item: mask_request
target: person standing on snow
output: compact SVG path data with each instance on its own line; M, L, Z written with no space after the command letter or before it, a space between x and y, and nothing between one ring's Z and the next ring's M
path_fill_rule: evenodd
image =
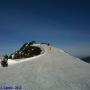
M7 67L8 65L8 55L4 55L2 59L1 60L1 64L3 67Z

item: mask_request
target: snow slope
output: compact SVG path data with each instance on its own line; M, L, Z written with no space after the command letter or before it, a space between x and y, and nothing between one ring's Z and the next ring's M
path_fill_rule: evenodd
M90 64L84 62L75 57L71 56L63 51L63 50L49 46L45 45L41 45L45 51L45 53L35 57L22 60L17 63L16 64L13 60L13 64L10 64L9 67L3 68L4 67L0 67L0 86L11 86L20 85L22 86L22 90L90 90Z

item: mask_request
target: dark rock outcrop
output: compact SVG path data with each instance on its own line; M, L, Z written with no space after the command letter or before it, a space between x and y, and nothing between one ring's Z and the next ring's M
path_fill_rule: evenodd
M32 57L40 54L42 50L40 50L42 49L37 46L32 45L36 43L37 42L33 41L28 43L23 44L23 45L20 49L15 52L11 54L10 54L9 58L12 59L18 59Z

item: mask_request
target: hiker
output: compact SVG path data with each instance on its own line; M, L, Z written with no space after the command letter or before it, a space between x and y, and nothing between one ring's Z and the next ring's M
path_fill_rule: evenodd
M8 65L8 55L7 55L3 56L3 58L1 60L1 64L3 67L7 67Z

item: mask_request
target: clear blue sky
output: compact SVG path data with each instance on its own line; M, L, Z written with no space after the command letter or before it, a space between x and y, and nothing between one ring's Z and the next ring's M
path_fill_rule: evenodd
M90 0L0 0L0 53L7 53L12 52L20 47L23 43L28 41L35 40L38 42L50 42L55 46L61 48L75 56L86 56L90 55Z

